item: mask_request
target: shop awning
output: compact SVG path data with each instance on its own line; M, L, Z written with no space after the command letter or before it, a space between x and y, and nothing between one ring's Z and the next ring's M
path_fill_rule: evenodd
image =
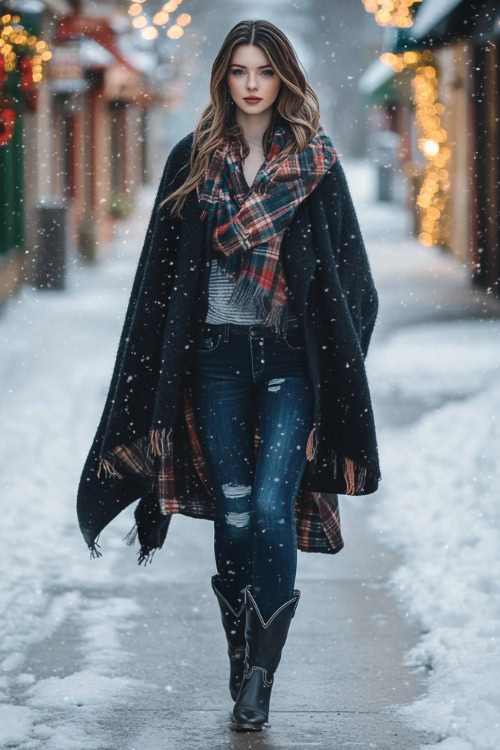
M394 75L395 71L391 67L379 60L376 60L364 71L358 82L358 88L365 94L370 94L376 91L386 84Z
M414 24L408 28L392 29L386 28L383 49L397 54L407 50L421 47L422 39L430 32L457 7L461 4L464 0L423 0L416 10ZM364 95L381 95L389 90L388 86L395 74L392 68L379 60L375 60L360 77L358 87ZM390 90L392 94L396 93L393 86Z
M376 59L363 73L358 81L357 85L360 91L366 95L376 95L383 96L384 92L388 92L391 87L391 81L395 75L395 71L388 65L384 63L379 59ZM396 42L398 31L395 27L385 27L382 45L384 51L391 50Z
M106 68L115 62L115 59L109 51L93 39L82 39L79 44L80 54L80 62L83 68Z
M57 21L55 39L60 42L85 37L93 39L112 54L115 59L125 67L130 70L136 72L134 66L123 56L118 47L115 33L105 18L92 17L79 14L75 14L70 16L65 16Z
M438 24L458 6L464 1L462 0L425 0L418 9L416 13L413 25L410 29L411 36L416 39L421 39Z

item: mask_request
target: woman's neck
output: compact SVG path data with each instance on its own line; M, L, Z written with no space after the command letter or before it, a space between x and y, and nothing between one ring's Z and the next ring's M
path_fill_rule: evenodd
M248 144L250 148L261 147L263 135L269 126L271 121L272 114L270 109L258 115L250 115L238 109L236 113L236 122L241 127L244 139Z

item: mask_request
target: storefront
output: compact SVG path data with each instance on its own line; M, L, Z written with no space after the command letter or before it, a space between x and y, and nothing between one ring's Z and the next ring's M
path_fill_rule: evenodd
M500 299L500 139L499 134L500 112L500 82L499 77L500 55L500 10L498 10L495 24L485 23L485 18L480 19L475 30L470 69L474 96L471 101L473 110L472 127L472 140L474 147L471 192L471 212L472 260L475 280L482 286L490 290Z
M132 209L137 188L141 185L148 145L141 140L145 111L154 102L143 75L122 53L115 34L104 19L75 15L61 18L55 30L59 50L77 49L82 85L79 96L72 101L65 100L62 114L56 115L64 125L67 161L64 171L67 190L73 201L74 224L77 234L79 251L87 260L96 261L103 253L112 236L114 220L127 216ZM61 86L63 77L57 74L55 85Z
M89 261L96 261L108 251L116 220L132 211L136 190L150 175L148 111L158 100L150 88L146 72L153 64L150 55L134 51L133 40L124 41L128 27L125 23L121 37L104 17L87 17L62 0L55 3L11 1L9 12L0 16L0 261L0 308L22 283L38 284L40 268L50 269L53 251L60 259L77 254ZM59 235L57 248L42 240L39 231L48 219L51 210L59 210L58 221L65 229ZM29 13L18 10L29 6Z
M39 107L39 89L50 54L46 49L45 42L40 38L41 24L41 14L35 11L23 13L13 11L0 16L0 173L2 178L0 182L0 309L6 301L9 295L22 283L24 274L23 263L29 268L30 258L26 259L23 252L26 241L26 206L33 190L30 157L32 142L30 125Z
M401 144L399 169L406 175L408 201L414 213L414 233L424 245L436 245L448 250L469 267L472 281L488 289L499 298L500 258L499 242L500 174L498 128L500 119L498 70L499 58L500 9L496 1L484 2L480 14L470 4L456 0L424 0L416 11L413 25L406 29L387 29L384 52L361 77L359 87L367 100L380 110L391 111L390 125L398 132Z

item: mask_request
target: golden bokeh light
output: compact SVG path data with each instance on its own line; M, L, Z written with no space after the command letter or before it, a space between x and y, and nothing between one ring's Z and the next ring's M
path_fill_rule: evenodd
M128 10L129 15L134 16L140 15L141 14L143 10L141 6L138 2L133 2L130 6Z
M168 37L172 39L177 39L181 37L184 33L184 32L183 28L177 25L173 25L166 32Z
M155 27L166 26L170 19L170 14L176 11L181 4L183 0L169 0L163 4L160 10L154 9L151 21L146 18L144 6L147 0L135 0L129 4L128 14L133 17L132 24L134 27L141 30L141 36L145 39L151 40L156 39L158 35L158 31ZM170 26L166 31L166 35L171 39L177 39L184 35L184 27L188 26L192 20L192 16L188 13L181 13L177 18L175 23Z
M155 39L158 35L158 31L155 27L151 26L148 26L142 30L141 34L144 39L150 40Z
M363 0L364 7L366 11L374 14L375 20L380 26L393 26L403 28L413 26L413 18L410 9L413 5L423 0Z
M20 23L20 16L5 13L0 19L0 54L3 58L5 72L9 73L18 70L18 55L21 54L21 58L31 59L31 78L34 84L40 82L43 76L43 63L48 62L52 56L45 41L37 39L35 35L29 33ZM32 55L33 47L38 54Z
M145 16L137 16L137 17L133 19L132 23L135 28L140 29L144 28L147 24L147 20Z
M188 25L191 21L191 16L187 13L182 13L176 20L176 21L178 25L183 27Z
M168 21L170 16L168 12L162 10L158 12L154 15L152 20L155 25L161 26L165 25Z

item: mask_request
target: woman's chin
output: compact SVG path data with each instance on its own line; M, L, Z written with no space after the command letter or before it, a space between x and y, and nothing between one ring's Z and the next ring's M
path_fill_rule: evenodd
M259 102L259 104L254 105L250 105L243 101L237 105L241 110L247 114L260 114L264 112L268 109L270 105Z

